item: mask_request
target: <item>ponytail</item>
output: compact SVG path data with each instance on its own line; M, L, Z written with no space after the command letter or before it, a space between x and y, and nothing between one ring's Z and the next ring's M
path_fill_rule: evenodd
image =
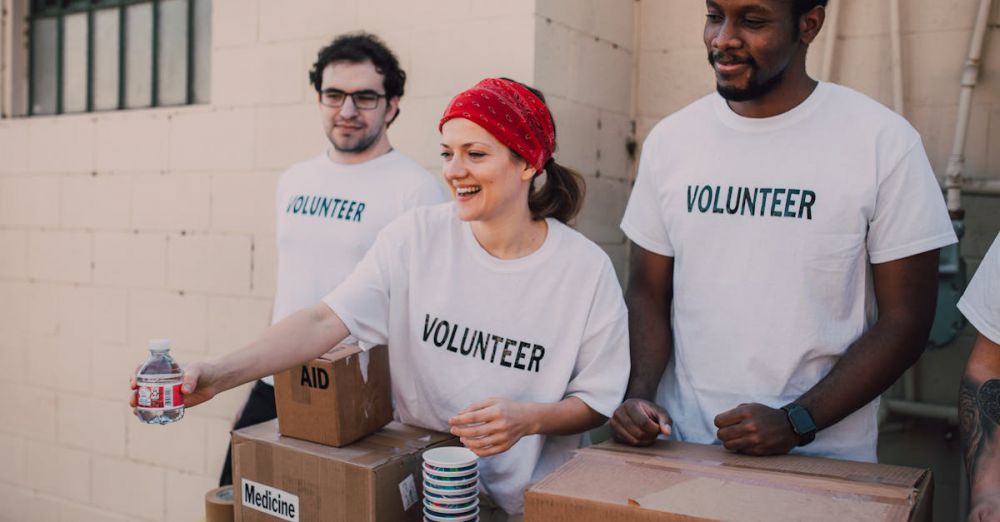
M540 188L536 190L533 179L529 189L528 204L533 219L537 220L552 217L566 224L575 217L581 208L585 193L585 184L582 176L570 168L560 165L551 158L545 163L545 182Z
M528 205L533 219L538 220L552 217L563 223L568 223L577 215L582 206L586 188L583 177L573 170L555 162L554 158L550 157L544 165L545 183L536 191L535 183L536 175L529 186ZM555 123L543 93L537 89L503 76L503 80L517 83L539 98L546 107L546 111L552 125L553 136L555 132ZM526 161L511 148L511 156L521 161Z

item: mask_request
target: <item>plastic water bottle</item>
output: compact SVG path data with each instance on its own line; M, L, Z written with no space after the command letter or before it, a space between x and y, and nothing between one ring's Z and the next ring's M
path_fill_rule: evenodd
M181 390L182 380L182 373L179 366L169 355L169 339L150 339L149 344L150 356L140 368L136 376L138 401L136 412L142 422L152 424L167 424L182 419L184 412L184 402Z

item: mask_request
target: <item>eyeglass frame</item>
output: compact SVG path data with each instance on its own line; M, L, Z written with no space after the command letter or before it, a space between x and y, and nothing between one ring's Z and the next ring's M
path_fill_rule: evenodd
M379 93L371 89L365 89L357 91L348 92L333 88L327 88L321 90L318 94L320 104L327 107L334 108L342 108L348 96L357 110L373 110L377 108L379 104L379 99L384 98L388 99L388 95L384 93ZM361 94L368 95L372 95L376 97L375 104L370 107L363 107L359 105L356 96ZM324 102L324 94L340 94L344 95L343 101L338 105L332 105Z

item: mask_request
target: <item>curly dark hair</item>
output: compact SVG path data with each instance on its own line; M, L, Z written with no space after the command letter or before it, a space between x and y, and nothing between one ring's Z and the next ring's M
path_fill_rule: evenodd
M795 18L799 18L806 13L818 6L826 7L828 0L793 0L792 3L793 14Z
M397 58L377 36L364 32L341 34L318 52L317 59L309 72L309 80L317 92L321 92L323 70L331 63L339 61L345 61L353 63L361 63L370 61L378 72L384 76L384 87L387 98L402 97L407 74L400 67Z

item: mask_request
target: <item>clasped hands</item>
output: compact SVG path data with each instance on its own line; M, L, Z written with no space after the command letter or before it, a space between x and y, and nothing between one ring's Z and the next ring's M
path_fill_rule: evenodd
M784 411L756 403L745 403L717 415L714 420L717 429L717 437L728 450L758 456L784 454L799 444L800 438L794 431ZM610 422L614 438L620 442L631 445L643 446L652 444L660 434L670 436L672 421L665 409L655 403L641 399L628 399L616 410Z

